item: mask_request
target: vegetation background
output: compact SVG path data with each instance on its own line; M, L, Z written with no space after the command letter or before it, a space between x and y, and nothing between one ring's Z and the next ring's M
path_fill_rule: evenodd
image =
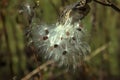
M56 68L55 64L51 64L50 66L44 66L44 68L38 73L32 76L31 75L29 80L120 80L120 13L112 9L113 8L103 6L94 2L90 3L91 10L89 14L82 20L83 24L88 30L89 35L90 33L90 44L92 51L90 55L89 54L88 59L77 71L73 72L67 72L63 69L59 68ZM35 53L34 49L30 48L26 48L25 43L26 45L24 33L25 26L23 25L27 25L27 23L24 17L20 17L22 16L18 13L19 5L20 5L24 2L26 2L23 0L0 0L0 80L18 80L22 79L25 75L27 75L41 65L46 63L48 62L44 61L41 57L36 56L37 53ZM78 0L38 0L39 2L39 6L36 10L37 16L40 20L40 21L36 19L36 21L40 22L44 22L48 24L50 24L56 22L60 13L61 9L67 5L68 5L77 1ZM109 0L113 3L120 8L120 0ZM25 1L29 3L31 3L32 0L27 0ZM99 1L103 1L105 0L101 0Z

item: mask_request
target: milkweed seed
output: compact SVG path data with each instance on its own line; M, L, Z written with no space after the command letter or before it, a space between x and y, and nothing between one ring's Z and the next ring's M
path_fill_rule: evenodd
M48 36L43 36L43 40L47 40L48 38Z
M58 44L56 44L55 43L54 48L57 48L58 46Z
M67 51L63 51L63 53L61 54L66 55Z

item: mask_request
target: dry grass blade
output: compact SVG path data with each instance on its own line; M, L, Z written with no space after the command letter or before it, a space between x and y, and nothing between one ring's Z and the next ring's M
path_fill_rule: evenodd
M108 43L100 47L91 53L91 55L86 57L85 60L86 61L88 61L95 56L106 49L106 47L107 49L110 43Z
M42 65L38 67L34 70L21 79L22 80L29 80L32 76L36 74L41 70L45 68L47 67L45 66L47 66L54 63L54 61L49 61L47 62Z

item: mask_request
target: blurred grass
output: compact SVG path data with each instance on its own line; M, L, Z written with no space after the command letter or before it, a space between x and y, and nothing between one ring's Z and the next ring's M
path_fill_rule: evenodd
M106 49L102 51L91 59L91 60L82 66L75 74L70 72L71 73L66 73L61 69L57 69L54 67L50 67L50 69L43 70L42 73L43 80L62 80L60 79L67 80L80 80L78 79L87 80L115 80L113 79L118 80L120 79L120 23L119 21L120 17L120 13L117 12L111 8L102 6L93 2L91 4L90 2L91 10L91 11L87 17L82 21L84 26L86 27L89 33L90 43L93 52L97 49L98 49L102 46L109 43L110 41L110 44L107 49ZM1 0L0 3L0 80L8 80L13 78L20 79L31 71L37 67L37 63L36 64L35 59L33 56L33 52L28 49L29 52L26 52L24 32L24 25L26 25L24 21L25 19L18 15L18 5L21 5L24 0ZM50 24L56 22L60 13L57 12L62 10L65 5L67 5L76 1L77 0L70 0L72 1L66 0L38 0L40 1L40 5L38 9L36 9L37 14L38 18L40 18L41 22L49 23ZM110 0L119 7L120 7L120 1L118 0ZM39 63L41 64L43 60L40 59L38 62ZM95 53L91 53L92 56ZM26 2L31 2L30 0ZM33 80L37 80L37 77L36 79Z

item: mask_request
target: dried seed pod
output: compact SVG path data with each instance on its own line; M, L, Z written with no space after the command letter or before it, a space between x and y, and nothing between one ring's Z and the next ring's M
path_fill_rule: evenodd
M60 23L58 22L55 24L51 26L45 25L37 25L32 28L31 27L32 40L33 41L35 46L39 49L39 54L44 54L44 57L48 59L52 59L53 60L60 65L63 66L71 67L75 69L80 62L84 60L83 59L86 55L90 53L90 48L86 41L86 30L82 27L79 25L81 24L79 20L75 21L77 20L75 20L73 25L74 15L74 14L71 15L66 18L68 19L64 18L64 23ZM71 9L70 11L74 12L76 10ZM68 12L65 13L69 15L69 9ZM78 15L77 17L79 17Z
M52 25L55 27L51 28L48 26L44 25L40 25L36 28L38 29L34 28L32 30L32 34L34 34L33 37L33 42L34 42L36 47L38 47L39 51L40 54L44 54L45 58L54 60L56 62L60 65L63 66L63 65L66 66L71 67L71 66L75 68L80 62L81 61L83 61L83 59L88 53L89 55L90 49L90 48L86 41L85 40L86 33L85 29L81 27L82 28L78 29L80 25L79 25L80 23L71 24L72 20L72 18L67 19L64 25L62 24L58 24ZM49 31L50 32L46 35L45 29L46 27ZM41 38L39 37L43 37L43 40L38 40L38 38Z

